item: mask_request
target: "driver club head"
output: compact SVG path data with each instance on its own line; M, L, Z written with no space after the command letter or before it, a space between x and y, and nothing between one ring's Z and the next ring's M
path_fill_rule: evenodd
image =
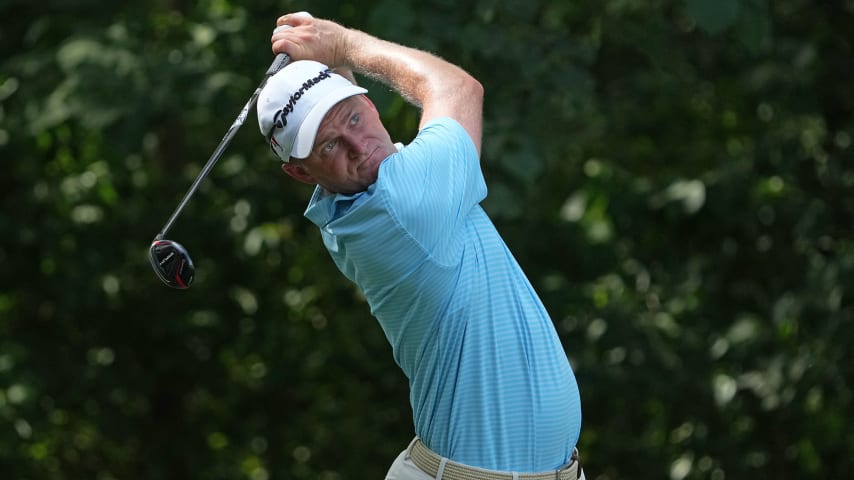
M180 244L171 240L161 239L155 239L150 246L149 257L152 266L157 275L164 283L171 287L179 289L187 289L193 283L195 271L194 265L186 249Z

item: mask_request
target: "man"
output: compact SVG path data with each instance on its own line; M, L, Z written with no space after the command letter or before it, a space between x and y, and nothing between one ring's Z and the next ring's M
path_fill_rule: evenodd
M259 125L272 150L283 160L283 172L297 180L317 186L304 215L319 227L325 245L341 272L359 286L392 346L395 359L408 379L416 437L392 464L386 479L445 479L584 478L574 452L580 430L581 412L576 381L553 325L534 290L479 203L487 196L479 161L483 89L480 83L460 68L425 52L391 43L326 20L291 14L278 19L277 24L293 27L272 35L273 53L287 52L294 61L270 79L257 102ZM421 109L419 133L407 147L392 142L365 90L351 83L351 71L379 80Z

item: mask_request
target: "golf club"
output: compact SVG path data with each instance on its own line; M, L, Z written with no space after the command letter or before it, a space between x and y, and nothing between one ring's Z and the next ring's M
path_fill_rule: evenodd
M204 166L186 194L174 212L161 230L155 237L149 249L149 260L156 274L168 286L179 289L186 289L192 284L195 274L195 268L193 262L186 249L179 243L165 238L165 236L202 181L209 173L220 158L236 133L245 121L249 112L255 105L262 89L270 77L286 66L290 61L290 57L284 53L279 53L265 74L264 78L229 129L212 155ZM275 32L288 26L283 25L276 28Z

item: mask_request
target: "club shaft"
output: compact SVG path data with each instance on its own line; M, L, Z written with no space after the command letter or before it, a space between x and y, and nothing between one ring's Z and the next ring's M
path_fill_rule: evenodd
M160 239L164 238L199 186L216 164L230 143L237 132L243 124L252 108L254 107L262 90L268 79L282 68L289 63L290 59L288 55L284 53L280 53L276 57L267 71L263 79L224 136L220 143L204 166L175 210L164 226L154 239Z

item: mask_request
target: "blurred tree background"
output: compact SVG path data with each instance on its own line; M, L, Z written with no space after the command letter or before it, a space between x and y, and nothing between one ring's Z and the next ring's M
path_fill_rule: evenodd
M334 268L304 210L310 190L286 179L260 137L253 113L169 235L192 250L198 273L193 289L178 292L161 284L146 261L147 248L262 77L272 58L268 41L278 15L303 9L388 39L435 52L474 73L487 87L483 165L491 191L485 205L541 295L557 326L580 382L585 417L580 445L589 479L838 479L854 471L852 419L854 315L854 175L853 2L792 0L446 0L184 1L6 0L0 3L0 203L0 477L7 479L319 479L380 478L412 435L407 385L362 297ZM414 136L418 111L364 78L395 138L407 142Z

